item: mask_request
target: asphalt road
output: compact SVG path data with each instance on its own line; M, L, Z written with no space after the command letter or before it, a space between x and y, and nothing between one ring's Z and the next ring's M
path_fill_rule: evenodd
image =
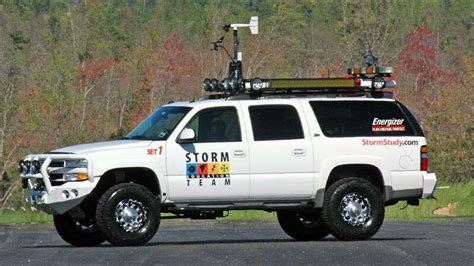
M62 241L51 225L34 225L14 227L0 227L0 265L60 265L83 264L109 265L166 264L226 264L231 265L254 264L290 265L299 264L338 265L344 264L387 265L474 265L474 222L432 223L386 222L381 229L371 240L354 242L344 242L328 237L321 241L313 242L302 242L289 239L276 222L238 222L188 221L171 223L166 221L161 226L157 234L148 245L140 247L116 247L106 244L93 248L75 248Z

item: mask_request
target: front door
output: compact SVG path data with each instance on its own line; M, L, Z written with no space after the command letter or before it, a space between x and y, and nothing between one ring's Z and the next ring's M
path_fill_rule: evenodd
M167 143L167 168L170 200L177 202L184 201L195 201L204 202L208 201L241 200L249 199L249 160L247 143L243 140L246 134L241 130L240 107L232 103L232 105L206 108L190 114L191 118L184 127L178 129L179 133L185 128L193 129L196 136L192 143L183 144L177 143L176 139L169 139Z

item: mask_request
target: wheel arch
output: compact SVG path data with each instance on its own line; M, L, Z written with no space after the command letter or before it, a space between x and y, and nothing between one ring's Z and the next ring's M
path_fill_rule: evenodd
M88 210L95 213L96 203L101 196L112 186L122 183L135 183L143 186L150 190L157 199L161 199L161 191L162 191L158 177L152 169L144 167L125 167L123 168L116 168L106 171L101 177L98 183L86 199L81 204L82 208L84 211Z
M327 188L337 181L344 178L349 177L356 177L365 179L374 185L383 193L385 182L382 173L380 169L373 165L369 164L343 164L345 165L340 165L333 168L330 173L326 182L325 187Z
M357 177L365 179L371 183L378 188L381 193L384 200L386 199L386 189L387 183L382 172L379 167L375 165L366 163L349 163L347 164L337 165L330 169L329 173L326 179L321 180L321 186L316 192L315 199L317 208L322 206L324 199L324 195L327 188L337 181L344 178L349 177Z
M128 167L124 168L119 168L111 169L105 172L100 179L96 187L92 193L105 189L105 190L116 184L133 182L134 183L139 184L149 189L155 196L160 197L161 189L159 181L157 176L153 170L149 168L143 167Z

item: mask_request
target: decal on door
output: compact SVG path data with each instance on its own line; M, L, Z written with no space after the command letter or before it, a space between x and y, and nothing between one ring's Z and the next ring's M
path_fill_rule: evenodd
M230 164L228 152L205 152L201 153L186 153L186 176L187 186L191 186L195 179L198 186L206 186L204 185L216 186L221 183L226 186L231 184L230 181ZM210 181L203 181L204 179Z
M404 119L395 119L397 118L389 119L384 119L374 118L372 125L372 131L375 132L380 132L382 131L384 132L391 131L389 132L396 131L402 132L405 131L405 125L403 125Z

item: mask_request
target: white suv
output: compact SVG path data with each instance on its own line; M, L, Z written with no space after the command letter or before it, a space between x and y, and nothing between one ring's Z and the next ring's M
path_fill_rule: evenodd
M436 175L428 172L426 140L420 127L408 109L396 100L370 97L369 93L352 97L342 94L281 94L270 95L240 95L229 97L208 97L197 101L172 103L159 108L127 135L126 139L67 147L42 154L28 155L20 164L20 170L31 204L53 215L56 229L64 240L76 246L95 246L106 240L115 245L141 245L153 238L162 218L180 218L203 219L222 217L230 210L253 210L276 211L280 225L287 234L298 240L318 240L330 234L341 240L354 240L367 239L377 232L384 220L384 207L404 199L416 206L418 199L431 197L436 186ZM159 213L170 213L175 215L161 217Z

